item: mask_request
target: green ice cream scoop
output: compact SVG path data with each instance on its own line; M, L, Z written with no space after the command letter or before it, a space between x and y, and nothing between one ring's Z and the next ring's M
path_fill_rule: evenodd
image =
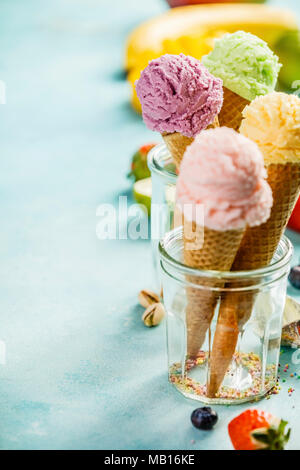
M258 96L267 94L274 91L281 66L277 57L268 46L267 43L256 36L243 31L239 31L232 34L227 34L220 38L215 40L214 48L212 52L201 59L203 63L213 75L222 79L225 87L247 100L252 101Z

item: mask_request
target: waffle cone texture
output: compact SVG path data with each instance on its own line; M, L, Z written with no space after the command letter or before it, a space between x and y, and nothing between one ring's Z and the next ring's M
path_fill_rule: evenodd
M194 222L190 223L185 220L184 227L184 263L188 266L202 270L209 270L228 271L230 270L243 236L244 230L217 231L204 227L199 226ZM195 285L195 287L187 287L186 291L187 297L186 317L187 333L187 355L195 358L204 342L206 334L212 320L218 298L218 292L212 289L223 286L223 280L217 281L215 279L195 276L187 276L187 281ZM193 233L198 240L204 240L200 249L191 249L193 243L191 240L190 231L185 228L190 226ZM205 288L196 288L201 286Z
M177 170L179 170L182 159L186 149L195 139L192 137L187 137L177 132L172 133L163 133L162 136L165 143L171 155L176 166ZM212 123L207 128L207 129L219 127L219 121L217 115Z
M243 118L242 113L244 109L250 102L223 86L223 97L224 95L223 105L219 115L219 125L228 127L238 131L240 127Z
M267 222L257 227L247 228L231 269L237 271L259 269L269 265L275 253L300 192L300 163L287 163L285 164L272 164L267 167L268 175L268 182L271 187L273 195L273 205L270 217ZM248 292L228 292L221 302L211 355L210 366L210 377L208 387L208 397L215 397L227 371L235 351L239 335L245 324L250 318L257 294L254 289Z

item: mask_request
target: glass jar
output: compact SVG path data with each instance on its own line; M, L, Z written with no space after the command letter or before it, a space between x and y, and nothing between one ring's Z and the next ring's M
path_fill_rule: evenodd
M148 166L151 172L152 182L151 217L151 238L153 258L157 282L160 292L159 269L158 246L159 241L164 237L164 235L174 227L175 196L177 175L175 165L169 152L165 144L160 144L153 148L148 155Z
M207 403L218 404L237 404L263 397L276 385L280 348L282 320L285 302L287 281L292 253L292 245L286 237L282 238L271 264L265 268L251 271L233 272L204 271L191 268L183 264L183 241L182 226L167 233L159 244L160 264L165 307L167 315L167 339L169 380L184 396ZM207 305L207 298L211 307L211 321L206 330L202 321L203 305ZM191 339L196 340L197 352L190 355L188 350Z

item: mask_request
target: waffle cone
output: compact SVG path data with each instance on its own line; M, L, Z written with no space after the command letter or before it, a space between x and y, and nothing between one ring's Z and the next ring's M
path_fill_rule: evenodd
M223 105L219 115L219 122L221 127L224 126L231 128L237 131L239 130L242 120L242 113L244 109L250 102L223 86L224 99L223 100Z
M176 166L177 170L179 170L180 164L186 149L189 145L193 142L194 138L187 137L179 133L175 132L175 133L166 134L166 133L162 134L165 143L171 155Z
M212 270L225 271L230 270L243 236L244 230L218 231L212 230L206 227L202 227L193 222L192 225L192 233L195 234L198 240L204 239L200 249L191 249L191 237L186 235L187 232L186 227L190 225L188 222L184 226L184 262L188 266L204 270ZM187 334L187 355L190 357L196 357L205 339L206 334L212 320L218 297L218 293L208 288L222 287L223 281L216 282L210 278L198 278L195 276L188 276L187 281L196 285L208 287L201 289L194 287L187 287L187 305L186 312Z
M232 267L236 271L258 269L267 266L272 260L300 192L300 164L293 163L285 164L271 164L268 168L268 182L271 187L273 195L273 205L270 217L267 222L259 226L247 229L243 238ZM208 397L214 397L220 387L233 356L237 344L239 332L243 330L244 325L250 318L257 294L254 287L250 292L229 292L221 302L218 320L213 343L210 366L210 376L208 390Z
M182 159L186 149L193 141L195 139L192 137L187 137L179 133L175 132L176 133L162 133L162 136L166 145L172 156L174 162L176 166L177 170L179 170ZM212 124L211 123L206 129L219 127L218 117L216 116Z

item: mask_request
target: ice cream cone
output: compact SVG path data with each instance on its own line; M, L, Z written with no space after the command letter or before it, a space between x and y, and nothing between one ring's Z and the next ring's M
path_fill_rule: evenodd
M220 38L215 40L214 48L210 53L202 58L202 62L213 75L222 79L223 83L224 102L219 117L220 126L226 126L238 131L242 120L242 112L246 105L253 101L256 97L265 95L274 91L277 81L279 71L281 66L276 55L272 52L267 43L252 34L241 31L237 31L231 34L226 34Z
M300 189L300 162L298 163L272 164L267 167L268 175L268 182L272 190L273 198L273 205L270 218L267 222L257 227L248 228L242 242L236 259L233 265L233 270L257 269L266 266L271 262L288 221L299 195Z
M300 192L300 142L299 135L300 113L300 99L279 93L260 98L247 108L241 132L254 139L258 136L264 140L259 142L263 152L268 174L268 182L272 190L273 202L270 218L260 226L247 228L231 270L239 271L263 268L270 263L275 253ZM214 338L210 364L210 377L208 389L208 397L214 397L221 385L236 348L239 334L251 315L257 293L254 289L245 293L229 292L221 302L216 330ZM264 125L260 131L259 117ZM272 128L272 121L274 127L270 136L266 135ZM279 134L279 140L275 141ZM284 136L280 136L280 131Z
M176 187L176 200L184 219L183 229L184 243L184 261L187 266L201 270L196 274L188 274L186 318L187 328L187 356L195 358L203 344L208 329L220 294L218 288L222 287L224 282L220 276L204 275L203 271L229 271L235 258L247 226L265 222L269 218L272 201L271 190L265 179L266 175L263 164L263 157L256 144L233 130L225 127L201 131L187 149L182 160Z
M268 166L268 182L271 187L273 195L273 205L270 218L267 222L257 227L248 228L243 238L235 260L232 266L232 270L239 271L263 268L271 262L297 199L300 191L300 164L276 164ZM256 291L236 292L228 293L222 301L220 307L216 331L214 337L210 363L210 377L208 389L208 396L214 398L223 380L232 359L237 344L239 332L243 331L243 326L250 318L256 297Z
M192 137L187 137L177 132L172 133L162 133L162 136L166 145L172 156L174 162L176 166L177 170L179 170L180 164L182 160L185 151L187 147L193 142L194 138ZM212 124L209 125L207 129L219 127L219 121L217 115Z
M244 229L237 230L219 231L200 226L193 222L192 225L192 232L198 240L204 239L200 249L191 249L192 244L190 239L189 230L184 231L184 261L187 266L203 270L229 271L234 260L242 239L244 233ZM223 282L201 277L200 279L194 276L190 276L186 279L191 283L203 286L207 286L207 289L199 289L196 287L187 287L187 306L186 311L187 333L187 354L190 358L196 356L204 342L206 334L211 322L218 299L218 293L208 288L222 287ZM189 223L185 223L183 227L189 227Z
M239 130L242 120L242 113L244 109L249 103L249 101L235 93L225 87L223 87L224 98L223 105L219 115L219 120L220 126L225 126L233 129L237 131Z
M179 170L180 164L186 149L193 141L195 139L192 137L187 137L179 133L175 132L176 133L162 133L162 137L172 157L173 161L176 166L177 170Z
M210 73L200 61L190 56L166 54L148 63L147 67L143 70L139 79L136 83L136 91L141 103L144 122L148 128L161 134L171 154L178 169L186 147L192 143L196 135L209 127L219 126L213 121L220 111L223 103L223 81Z

